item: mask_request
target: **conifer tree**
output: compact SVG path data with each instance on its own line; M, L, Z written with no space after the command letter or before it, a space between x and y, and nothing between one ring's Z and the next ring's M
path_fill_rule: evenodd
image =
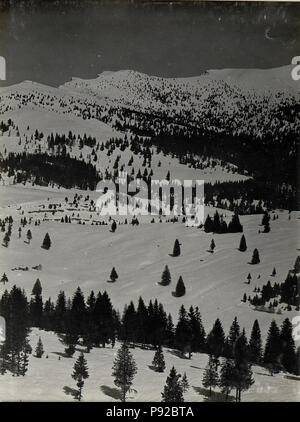
M177 324L175 334L175 344L178 349L182 352L189 352L189 358L191 354L191 340L192 342L191 335L192 335L191 328L188 316L184 306L183 304L180 308L179 313L178 323Z
M73 368L73 372L72 377L76 382L77 388L78 386L78 392L77 397L78 401L81 401L82 395L82 391L84 384L84 380L88 378L89 377L87 363L83 353L81 353L75 363Z
M178 239L176 239L174 245L173 249L173 253L172 256L175 257L179 256L181 254L181 250L180 245Z
M44 353L43 344L41 340L41 338L40 336L35 350L35 355L37 358L41 358L42 357Z
M3 239L3 246L8 247L10 240L10 236L8 232L6 232Z
M275 320L273 320L269 328L267 339L265 347L263 360L265 365L267 366L272 374L280 369L280 355L281 351L280 332Z
M51 246L51 242L50 237L48 233L47 232L45 236L41 247L44 249L49 250Z
M257 249L256 247L253 252L251 263L252 264L256 264L260 263L260 259L258 250Z
M162 274L160 285L165 286L169 285L171 282L171 275L168 266L166 265Z
M215 322L213 327L210 333L208 334L207 339L207 344L208 352L213 355L217 358L221 356L223 354L225 346L225 336L223 328L221 323L219 319L218 318Z
M205 369L204 374L202 381L202 383L205 388L209 388L209 394L211 397L212 388L216 387L218 385L219 379L215 363L211 355L209 357L209 361Z
M173 366L166 381L166 385L165 385L162 393L162 402L184 402L183 391L183 389L180 380L181 375L176 373L178 372L176 370Z
M111 232L114 233L116 231L117 227L116 221L114 220L111 226Z
M115 269L115 267L113 267L110 275L110 279L113 283L114 282L118 279L118 275Z
M286 371L291 373L295 373L296 369L296 351L295 344L292 333L293 327L291 322L287 317L283 322L280 333L281 357L281 363L283 367Z
M237 317L235 317L233 322L230 328L228 337L227 341L229 348L228 353L229 351L229 356L232 357L233 355L234 350L234 346L236 341L240 335L240 327L237 320Z
M176 285L175 292L175 296L178 297L184 296L186 292L185 286L183 281L182 276L180 276Z
M165 364L164 357L162 349L163 348L159 345L155 353L152 363L155 368L157 372L164 372L165 368Z
M234 363L231 359L227 358L223 363L221 367L220 373L219 386L220 387L222 392L226 397L226 402L228 399L228 397L231 391L235 386L235 368Z
M39 295L39 297L42 293L42 288L41 283L39 279L37 279L33 287L31 295L35 295L33 296Z
M262 357L262 344L261 333L259 325L258 320L255 320L253 325L249 343L249 347L250 359L252 362L257 364L261 363Z
M210 216L211 215L207 215L204 225L204 231L207 233L212 232L214 229L214 225L212 220Z
M28 241L29 245L32 238L32 234L30 230L30 228L27 232L26 237Z
M134 377L137 372L137 368L134 360L132 355L129 350L128 345L124 342L123 342L117 353L117 356L114 362L113 367L113 371L112 375L114 376L114 381L115 385L121 389L122 401L125 402L127 393L130 392Z
M247 250L247 246L245 237L243 234L240 241L239 250L240 251L245 252Z
M7 273L4 273L1 279L1 281L5 286L5 282L6 284L8 282L8 278L6 274Z
M191 306L188 313L189 323L191 334L191 351L194 352L203 352L205 349L205 336L206 336L204 328L202 323L201 316L198 306L195 309Z
M272 276L275 277L276 275L276 270L274 266L272 273Z
M184 373L181 381L181 385L182 387L183 393L186 393L188 390L190 386L189 385L188 379L185 371Z

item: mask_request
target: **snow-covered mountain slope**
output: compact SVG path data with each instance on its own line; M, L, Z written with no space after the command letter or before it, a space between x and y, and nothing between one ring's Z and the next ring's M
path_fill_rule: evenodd
M28 81L13 86L0 89L0 113L8 116L10 111L15 110L19 112L26 106L35 109L45 109L65 115L71 114L85 119L95 118L114 126L117 121L122 124L134 124L135 117L131 115L124 115L124 110L147 113L152 119L151 124L155 127L155 119L164 119L169 123L181 125L190 125L220 131L229 130L233 133L245 133L260 136L265 129L273 131L277 129L283 133L288 128L296 132L299 128L299 119L292 109L291 119L286 118L282 111L282 107L294 107L300 100L300 81L294 81L291 76L292 65L271 69L234 69L210 70L197 77L185 78L164 78L151 76L130 70L102 73L97 78L88 80L74 78L57 89Z

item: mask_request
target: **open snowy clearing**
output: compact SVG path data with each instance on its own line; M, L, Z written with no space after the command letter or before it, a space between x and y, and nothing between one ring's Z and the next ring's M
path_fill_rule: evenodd
M64 357L64 347L54 333L40 330L33 328L30 337L31 344L34 350L40 336L43 343L45 354L40 360L33 355L30 356L28 371L25 377L13 377L9 374L1 375L0 392L0 401L73 401L76 388L75 382L71 377L73 366L82 348L78 346L72 359ZM179 357L173 350L163 349L166 363L166 369L164 373L154 372L151 368L154 350L130 349L137 364L138 371L134 379L133 386L134 391L128 394L128 401L161 401L161 394L167 377L173 364L177 371L182 374L186 372L190 387L184 397L187 402L208 401L203 392L202 380L204 369L208 361L208 355L195 353L190 360ZM120 343L116 343L115 348L93 348L89 354L85 354L89 372L89 377L85 382L83 390L83 401L120 401L120 393L114 384L111 369ZM263 368L254 365L253 372L255 383L248 391L242 394L242 401L300 401L300 379L288 379L284 373L277 374L272 376Z

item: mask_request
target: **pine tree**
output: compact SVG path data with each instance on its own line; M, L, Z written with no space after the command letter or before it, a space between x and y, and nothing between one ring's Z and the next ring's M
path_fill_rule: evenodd
M210 245L210 251L213 252L215 248L216 244L215 246L215 243L213 238Z
M182 276L180 276L177 283L175 291L175 296L178 297L184 296L186 292L185 286L183 281Z
M281 349L280 334L279 329L274 319L271 323L268 333L267 339L264 352L264 358L263 356L264 363L269 369L272 374L280 369L280 355Z
M249 343L249 347L250 359L252 362L257 364L261 363L262 357L262 344L261 333L258 321L256 320L255 320L253 325Z
M165 286L169 285L171 282L171 275L168 266L166 265L162 274L160 285Z
M115 232L117 228L117 224L116 224L115 220L114 220L111 226L111 232L114 233Z
M204 224L204 231L207 233L212 232L214 229L214 225L212 220L210 216L211 215L207 215L207 217Z
M45 236L41 247L44 249L49 250L51 246L51 242L50 237L48 233L47 232Z
M213 359L211 355L209 357L209 361L205 369L204 374L202 381L202 383L205 388L209 388L209 394L211 397L212 388L216 387L218 385L219 379L214 360Z
M110 275L110 279L113 283L114 282L118 279L118 275L115 269L115 267L113 267L113 268Z
M44 353L43 344L40 337L39 338L35 351L35 355L37 358L41 358L42 357Z
M10 236L8 232L6 232L3 239L3 246L8 247L10 240Z
M174 245L173 249L173 253L172 256L175 257L179 256L181 254L181 250L180 245L178 239L176 239Z
M84 385L84 380L88 378L89 377L87 363L83 353L81 353L75 363L73 369L74 373L73 371L72 377L76 382L76 384L78 388L78 392L77 397L78 401L81 401L82 395L82 389Z
M251 274L249 273L247 277L248 283L249 285L251 281Z
M1 281L5 286L5 282L6 284L8 282L8 278L6 274L7 273L4 273L1 279Z
M240 251L245 252L247 250L247 246L245 237L243 234L240 241L239 250Z
M37 279L33 287L31 295L37 296L38 295L39 297L42 293L42 288L41 283L39 279Z
M283 367L286 371L291 373L295 373L296 369L296 351L295 344L292 333L293 327L291 322L287 317L283 323L281 329L280 335L281 355L281 363Z
M260 263L260 259L258 250L257 249L256 247L253 252L251 263L252 264L256 264Z
M32 234L30 230L28 230L26 236L26 237L27 238L29 245L32 238Z
M221 323L219 319L218 318L215 322L213 327L210 333L208 334L207 339L207 344L208 352L213 355L217 358L223 354L225 346L225 336L223 328Z
M178 372L176 370L173 366L168 377L167 376L166 384L164 387L162 394L162 402L184 402L183 391L183 389L180 380L181 375L176 373Z
M238 338L235 343L234 350L234 357L235 367L234 378L236 390L236 401L241 401L241 392L249 389L254 382L252 375L253 375L249 361L249 350L246 335L244 329L242 333Z
M152 363L155 368L157 372L164 372L165 368L165 364L164 357L162 349L163 348L159 345L155 353Z
M275 277L276 275L276 270L274 266L272 273L272 276Z
M220 375L219 386L221 389L222 393L226 395L226 402L228 399L228 397L231 391L235 386L235 369L234 362L230 359L227 358L223 363L221 367Z
M189 385L188 379L185 371L184 373L181 381L181 385L182 387L183 393L186 393L188 390L190 386Z
M137 372L137 368L134 360L129 350L128 345L124 342L119 349L117 353L117 356L114 362L113 367L113 371L112 375L114 376L114 381L115 385L121 389L122 401L125 402L126 400L126 395L131 389L134 377Z
M234 346L236 341L240 335L240 327L237 320L237 317L235 317L233 322L230 328L228 337L227 341L229 348L229 356L231 357L233 356Z

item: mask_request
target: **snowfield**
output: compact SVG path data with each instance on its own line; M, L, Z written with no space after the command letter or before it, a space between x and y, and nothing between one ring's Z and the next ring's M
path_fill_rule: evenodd
M64 358L64 347L54 333L33 329L30 336L31 344L34 349L40 336L44 346L45 353L41 359L31 355L29 359L29 368L25 377L13 377L9 374L1 375L0 392L0 401L73 401L76 390L76 385L71 375L75 361L82 348L78 345L73 358ZM134 379L133 386L134 391L129 394L127 400L132 401L147 402L151 401L160 402L162 391L171 368L174 364L177 371L182 374L186 372L190 387L184 396L186 402L200 402L208 400L203 392L202 379L204 370L208 360L208 355L195 353L190 360L179 357L172 350L164 349L166 368L164 373L154 372L151 368L154 351L137 348L130 349L136 362L138 371ZM111 369L120 343L116 343L115 348L95 348L85 355L88 365L89 377L85 382L83 390L83 401L120 401L120 393L114 384ZM242 393L242 401L258 401L265 402L288 401L300 401L300 378L288 379L284 373L276 374L272 376L263 368L256 366L252 367L255 384L246 392Z

